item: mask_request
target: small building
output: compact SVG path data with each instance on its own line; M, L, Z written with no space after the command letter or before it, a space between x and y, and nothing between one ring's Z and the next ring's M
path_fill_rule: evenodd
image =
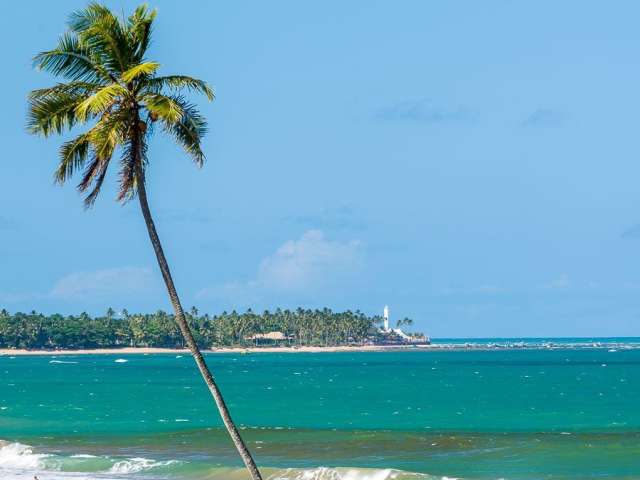
M266 333L260 333L245 337L246 340L249 340L254 342L256 346L263 345L275 345L291 340L293 336L287 336L282 332L278 331L273 331Z

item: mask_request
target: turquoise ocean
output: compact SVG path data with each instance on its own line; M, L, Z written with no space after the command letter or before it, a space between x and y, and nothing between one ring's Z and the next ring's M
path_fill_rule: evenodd
M435 345L467 345L472 348L374 352L210 354L206 358L250 447L266 478L310 480L465 479L640 479L640 339L520 339L438 340ZM189 355L136 355L0 356L0 476L2 480L32 479L35 474L40 480L191 479L243 479L245 474Z

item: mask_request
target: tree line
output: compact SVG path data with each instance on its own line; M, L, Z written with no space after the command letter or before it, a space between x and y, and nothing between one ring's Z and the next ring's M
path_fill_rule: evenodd
M384 320L379 316L369 316L359 311L334 312L330 309L314 310L306 309L265 311L257 314L250 309L243 313L225 312L218 315L200 314L194 306L186 316L198 345L202 348L229 347L245 347L275 343L290 346L329 346L359 344L375 340L380 333L377 327ZM43 349L58 349L146 347L184 348L184 341L173 315L160 310L152 314L137 313L131 314L125 309L118 315L111 307L103 316L91 316L87 313L65 316L58 314L46 315L34 312L28 313L19 312L11 314L5 310L0 311L0 348ZM275 339L268 337L269 332L281 332ZM411 321L405 318L397 324L411 325Z

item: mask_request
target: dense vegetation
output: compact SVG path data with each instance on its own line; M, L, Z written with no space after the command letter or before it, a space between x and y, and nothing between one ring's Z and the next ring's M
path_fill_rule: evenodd
M377 335L376 325L382 323L382 318L377 316L370 317L358 311L334 312L328 309L318 310L277 310L273 312L254 313L251 309L244 313L226 312L216 316L202 315L193 307L186 317L201 348L232 346L249 346L275 343L283 345L318 346L360 344L372 339ZM151 314L130 314L125 310L119 316L110 308L104 316L92 317L85 313L76 316L46 315L34 312L9 314L6 310L0 311L0 348L51 349L108 348L131 346L136 347L160 347L175 348L185 346L173 315L161 311ZM282 338L278 340L260 337L271 332L282 332ZM405 319L398 324L410 325L412 321Z

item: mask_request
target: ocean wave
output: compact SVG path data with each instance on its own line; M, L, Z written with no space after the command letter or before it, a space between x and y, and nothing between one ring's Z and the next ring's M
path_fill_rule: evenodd
M51 459L53 455L38 453L34 453L33 447L19 443L12 443L0 440L0 472L5 469L24 470L34 470L55 469L59 467L58 463L47 459Z
M144 471L181 463L176 460L158 461L140 457L138 457L116 462L109 471L109 473L125 474L134 473L138 473Z
M411 480L416 479L426 480L439 478L424 474L392 469L343 468L318 467L309 469L288 469L276 472L268 476L268 480Z
M175 479L247 480L247 473L245 469L199 466L197 478L187 462L172 459L162 460L139 457L120 459L107 456L98 456L80 453L67 456L36 452L31 446L15 442L12 443L0 440L0 479L5 480L15 480L29 478L35 474L48 480L115 480L128 479L131 474L140 474L149 479L165 478L168 473ZM346 467L282 468L261 468L265 480L456 480L394 469L385 469Z
M100 457L89 454L75 454L67 457L44 453L36 453L33 447L20 443L0 440L0 477L4 480L8 478L25 478L24 474L35 474L47 472L47 478L53 479L80 478L92 479L94 474L102 479L115 477L105 477L104 474L114 474L118 475L138 473L178 464L183 463L177 460L156 460L140 457L129 458L120 460L108 457Z

